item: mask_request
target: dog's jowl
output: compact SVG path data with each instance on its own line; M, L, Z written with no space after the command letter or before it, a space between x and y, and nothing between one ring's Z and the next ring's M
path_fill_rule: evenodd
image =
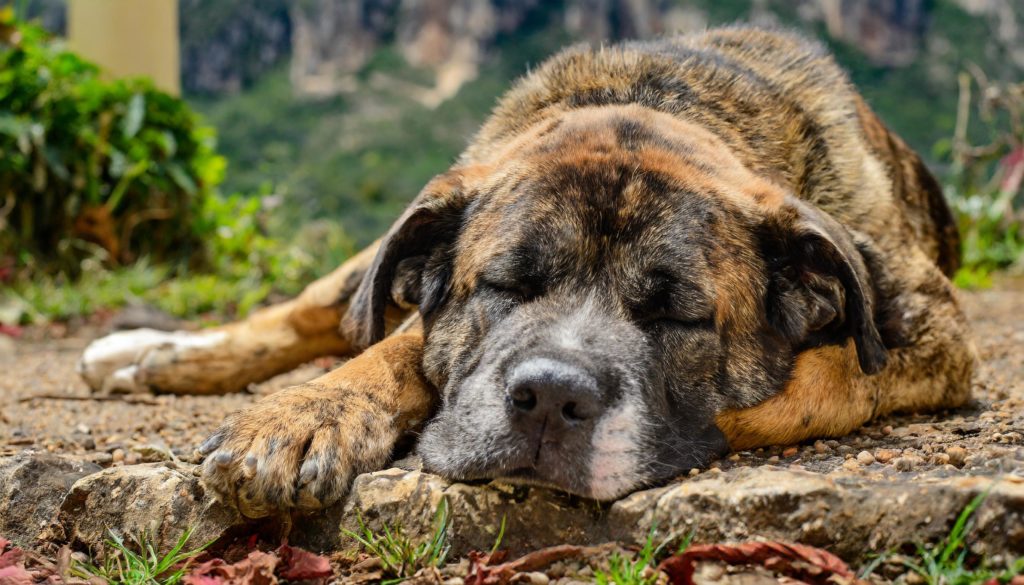
M206 483L251 515L322 506L343 496L353 474L384 466L401 435L416 431L424 468L454 480L495 478L546 485L605 500L679 476L732 450L841 435L884 413L956 406L967 400L974 356L948 276L958 267L958 236L941 191L916 154L882 125L820 46L784 32L735 27L653 42L563 51L514 85L453 168L428 184L372 252L355 258L287 307L268 308L261 317L275 335L262 347L267 375L293 367L312 354L371 350L320 380L281 392L231 417L204 446ZM232 375L245 379L248 351L216 374L220 389ZM137 381L147 367L138 357L104 367L132 367ZM175 363L145 373L149 380L173 379ZM336 340L305 343L329 329ZM224 328L229 341L245 324Z

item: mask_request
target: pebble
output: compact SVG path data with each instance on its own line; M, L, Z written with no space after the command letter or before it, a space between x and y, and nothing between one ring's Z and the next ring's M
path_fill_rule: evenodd
M819 454L825 454L830 452L831 448L824 442L820 440L816 440L813 446L815 452Z
M844 461L842 467L849 471L854 471L860 468L860 463L855 459L851 458Z
M915 460L909 457L900 457L892 461L898 471L909 471L913 470L915 466Z
M113 463L117 463L125 461L126 457L125 451L119 448L114 450L111 455Z
M966 460L967 454L967 450L962 447L956 446L947 447L945 454L949 457L949 463L958 467L962 467Z
M866 451L862 451L856 455L856 459L859 464L865 466L870 465L875 462L875 458L870 452Z
M785 449L782 453L782 457L791 457L797 455L798 451L798 447L793 446Z
M780 460L779 456L775 455L772 456L767 459L768 464L769 463L778 463Z
M550 581L549 577L545 573L539 572L531 572L529 573L521 574L522 576L518 582L523 583L528 583L531 585L548 585Z
M690 477L694 477L700 474L701 470L698 468L691 468L688 474Z
M840 445L837 450L841 455L853 454L856 450L852 446L846 445Z
M108 466L113 462L113 458L111 454L106 452L97 452L89 455L89 459L98 465L103 466Z
M885 425L881 430L883 435L891 435L894 429L891 425Z
M879 463L887 464L898 456L898 452L894 450L890 449L879 449L875 451L873 456Z

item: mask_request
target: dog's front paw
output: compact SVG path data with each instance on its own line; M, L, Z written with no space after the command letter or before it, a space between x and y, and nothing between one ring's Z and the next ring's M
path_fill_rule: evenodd
M230 415L222 426L199 447L199 452L206 456L202 470L203 481L224 502L235 506L245 517L257 518L292 509L311 511L332 504L344 496L356 474L381 468L387 461L397 437L390 415L362 394L329 391L313 382L284 390L266 398L247 409Z

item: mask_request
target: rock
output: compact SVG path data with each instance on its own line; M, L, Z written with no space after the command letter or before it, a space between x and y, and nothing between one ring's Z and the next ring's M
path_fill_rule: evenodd
M856 459L859 464L865 466L870 465L875 462L875 458L870 452L866 451L862 451L856 455Z
M967 451L963 447L957 446L953 446L946 449L946 454L949 458L949 463L957 467L962 467L966 461L967 455Z
M289 1L285 0L238 0L231 2L220 0L180 0L181 58L181 76L184 89L189 92L208 93L235 93L286 58L291 50L291 25L288 14ZM163 328L156 329L169 330L179 327Z
M26 452L13 457L0 458L0 534L21 546L31 546L39 539L55 518L62 501L77 480L101 469L98 465L46 453Z
M548 585L551 579L545 574L541 572L530 572L522 575L519 582L531 585Z
M698 542L742 541L753 538L778 539L825 547L851 562L863 562L870 553L943 538L968 501L992 485L992 478L976 477L934 478L911 482L852 477L834 478L811 472L762 467L732 469L716 474L704 474L665 487L638 492L607 506L541 488L511 487L493 483L481 485L454 484L423 472L394 469L358 476L340 522L352 530L360 517L373 529L399 524L414 537L424 537L433 530L435 509L444 497L448 500L452 517L453 557L475 550L489 550L504 516L508 525L502 547L517 553L560 543L596 544L613 540L640 545L654 525L663 534L695 532ZM1024 549L1024 483L996 482L985 504L978 510L972 540L974 551L988 555L1010 553Z
M876 460L881 463L886 464L890 462L899 456L899 454L896 450L890 449L878 449L873 455Z
M547 489L519 486L514 487L495 483L482 485L453 484L425 472L391 469L357 476L344 509L342 527L351 530L358 528L360 516L370 529L380 530L383 524L402 526L406 533L418 538L430 535L434 529L436 509L443 499L447 499L454 525L452 533L453 557L475 550L490 550L500 530L502 518L506 517L506 531L501 547L516 552L525 552L556 544L605 542L600 536L609 534L607 526L601 522L601 508L588 501Z
M110 468L82 478L75 482L60 508L58 519L63 539L75 545L96 547L109 537L108 530L112 529L123 535L148 534L157 550L165 551L172 546L184 530L193 528L192 544L204 543L219 537L229 528L243 522L235 511L217 502L206 494L191 466L163 462Z

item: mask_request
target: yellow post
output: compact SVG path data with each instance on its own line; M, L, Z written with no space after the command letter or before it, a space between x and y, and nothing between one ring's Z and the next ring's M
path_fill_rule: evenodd
M98 63L107 75L116 78L130 76L149 76L158 87L175 95L180 94L178 0L70 0L68 7L68 34L70 47L84 57Z

